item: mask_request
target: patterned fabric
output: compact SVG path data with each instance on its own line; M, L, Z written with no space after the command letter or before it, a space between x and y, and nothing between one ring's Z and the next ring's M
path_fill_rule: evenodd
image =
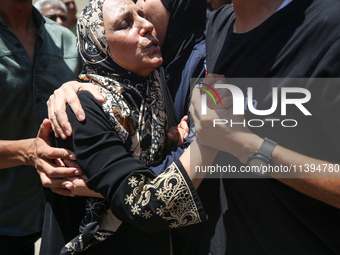
M149 219L153 217L160 217L164 220L169 221L169 228L175 228L198 223L202 221L189 186L182 174L175 163L173 163L161 174L156 178L151 180L151 179L143 175L137 176L139 177L133 176L129 179L128 185L132 188L132 192L125 197L125 204L130 206L132 215L141 215L144 219ZM156 216L149 210L145 209L151 200L159 200L159 206L155 208Z
M165 144L167 122L159 79L159 74L157 70L145 78L132 73L119 66L109 55L109 48L105 36L102 8L104 0L93 0L85 8L78 19L77 46L84 62L84 68L79 78L85 81L89 81L96 85L105 98L103 109L108 121L123 143L127 151L150 167L162 163ZM86 217L81 221L80 234L71 241L62 249L60 254L77 254L95 244L105 240L114 233L121 223L112 213L107 202L103 199L88 198L86 206Z

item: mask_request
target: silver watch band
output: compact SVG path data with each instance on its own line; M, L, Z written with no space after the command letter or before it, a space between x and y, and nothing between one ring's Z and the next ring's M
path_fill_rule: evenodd
M267 138L265 138L262 144L257 152L258 153L268 158L269 160L271 157L272 153L274 149L277 144L277 143Z

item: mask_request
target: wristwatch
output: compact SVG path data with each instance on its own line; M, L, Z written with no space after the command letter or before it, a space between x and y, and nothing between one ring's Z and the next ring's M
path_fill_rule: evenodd
M262 172L263 175L263 171L260 171L263 166L264 166L268 167L271 162L271 156L274 149L277 144L277 143L267 138L265 138L263 142L258 151L257 151L252 155L248 158L247 165L251 166L258 167L259 172Z

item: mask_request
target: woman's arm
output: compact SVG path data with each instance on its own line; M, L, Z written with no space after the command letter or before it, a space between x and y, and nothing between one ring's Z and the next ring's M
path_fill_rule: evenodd
M126 221L146 231L157 231L165 228L189 225L203 221L206 217L196 191L190 179L197 176L189 172L190 158L183 162L189 173L185 170L180 161L173 162L162 174L157 176L139 160L134 158L126 150L118 136L112 129L108 122L99 102L94 99L88 92L80 92L79 96L87 117L84 122L79 122L69 106L67 110L74 134L66 140L58 139L58 144L75 152L79 165L88 179L87 183L90 188L99 193L109 202L113 214L121 220Z

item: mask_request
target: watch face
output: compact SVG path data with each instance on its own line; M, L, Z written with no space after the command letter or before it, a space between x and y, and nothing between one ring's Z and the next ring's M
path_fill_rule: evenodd
M251 166L259 166L257 167L264 166L268 166L268 162L265 160L261 158L257 157L258 158L253 158L249 161L248 165Z

